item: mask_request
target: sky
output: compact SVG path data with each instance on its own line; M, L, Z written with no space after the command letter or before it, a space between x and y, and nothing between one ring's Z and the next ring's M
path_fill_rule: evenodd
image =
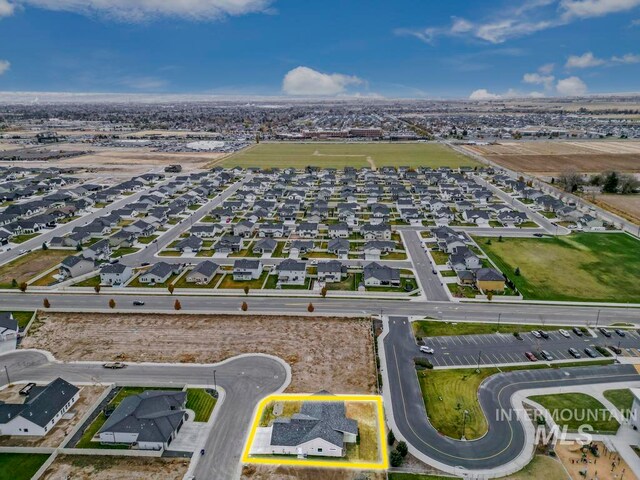
M0 91L205 94L243 96L293 96L419 98L468 98L481 100L514 97L569 96L640 91L640 0L190 0L0 0Z

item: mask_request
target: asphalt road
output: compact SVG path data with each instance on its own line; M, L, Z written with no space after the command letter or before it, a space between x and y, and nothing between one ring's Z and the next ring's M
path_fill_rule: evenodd
M530 333L521 333L522 340L516 339L511 333L474 335L429 337L424 339L424 343L434 349L434 354L419 354L426 357L436 366L464 366L481 364L490 365L529 361L525 356L525 352L531 352L536 353L544 350L550 353L555 360L577 360L568 352L568 348L575 348L581 353L581 359L591 359L584 352L585 347L606 346L618 346L623 349L624 355L638 356L634 351L640 348L640 335L634 331L627 331L625 337L621 337L612 332L612 337L608 338L597 331L595 338L586 333L580 338L570 331L570 337L566 338L556 331L548 331L549 339L535 337ZM599 358L603 357L600 353L596 352Z
M409 254L418 279L427 300L438 301L448 301L449 299L444 289L445 287L437 274L433 274L433 271L436 267L432 263L425 251L422 242L419 232L413 231L405 231L402 235L407 251Z
M632 365L619 365L562 369L545 369L503 373L492 376L481 385L479 392L479 401L489 424L488 433L478 440L464 441L443 436L434 429L428 420L414 365L415 345L407 317L389 317L389 334L384 339L388 387L392 401L393 416L397 427L409 444L432 459L453 467L462 467L469 470L485 470L499 467L515 459L525 447L525 431L516 416L497 416L496 411L512 412L511 397L518 390L563 386L616 382L639 381L640 377Z
M132 364L121 370L104 369L99 363L85 362L62 363L49 361L42 353L31 351L17 351L0 357L0 365L7 366L11 381L50 381L60 376L70 382L116 383L121 386L172 386L181 387L186 384L213 385L213 372L215 368L217 384L225 390L226 397L218 407L217 421L205 445L205 455L200 458L195 473L196 478L232 479L238 477L241 455L256 405L264 397L275 392L282 387L286 380L286 371L282 363L272 358L261 356L238 357L224 363L213 365L186 365ZM8 379L3 374L0 382L3 386Z

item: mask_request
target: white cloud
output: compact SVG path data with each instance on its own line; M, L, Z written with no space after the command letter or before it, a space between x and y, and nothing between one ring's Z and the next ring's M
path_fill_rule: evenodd
M487 89L480 89L473 91L469 97L470 100L475 100L479 101L486 100L509 99L514 98L525 98L527 97L538 98L546 96L544 93L535 91L529 92L523 92L510 88L506 92L501 94L489 92Z
M0 60L0 75L2 75L7 72L10 68L11 65L9 61L4 60Z
M614 56L610 59L614 63L627 64L631 64L640 63L640 55L638 54L633 54L629 53L620 57L618 56Z
M266 11L273 0L11 0L0 0L0 17L5 9L5 16L13 13L14 7L19 5L30 6L57 11L64 11L90 15L102 15L122 21L134 22L145 21L160 17L178 17L191 20L210 20L228 16L233 16Z
M640 0L562 0L560 6L564 11L564 18L585 18L596 17L627 11L640 6Z
M523 77L523 82L530 84L544 85L545 89L549 89L552 88L555 77L552 75L542 75L539 73L526 73Z
M568 59L564 67L569 69L573 68L588 68L603 65L605 62L605 60L595 57L592 52L587 52L582 55L571 55Z
M548 63L539 67L538 72L544 75L548 75L552 73L555 68L555 64L553 63Z
M344 93L349 86L365 84L365 82L358 77L336 73L329 74L320 72L304 66L300 66L293 69L286 74L283 81L282 89L285 94L290 95L323 96L332 96Z
M587 86L580 78L575 76L572 76L567 78L559 80L556 86L557 93L562 96L581 96L587 94Z
M13 14L15 10L15 5L11 3L10 4L8 0L0 0L0 18L7 16L9 16Z
M492 100L499 99L502 97L498 94L492 93L485 89L479 89L472 92L469 97L470 100Z

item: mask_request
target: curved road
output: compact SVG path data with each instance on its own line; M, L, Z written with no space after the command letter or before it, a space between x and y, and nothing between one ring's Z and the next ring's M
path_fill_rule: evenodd
M120 385L142 386L173 385L180 387L186 384L213 385L213 371L216 370L216 381L225 391L224 401L219 405L215 424L204 447L207 454L199 460L194 474L196 478L238 478L241 455L255 407L261 399L268 395L282 390L288 384L289 378L284 362L274 357L258 355L235 357L219 364L197 365L128 364L127 368L120 370L106 370L98 362L65 362L51 361L41 352L25 350L13 352L0 357L0 364L7 367L11 381L50 381L60 376L70 382L116 383ZM7 378L3 374L0 385L5 385Z
M619 382L639 382L640 376L632 365L618 365L564 369L543 369L502 373L490 377L481 384L479 392L479 401L489 424L488 434L474 441L463 441L443 436L429 423L414 366L414 359L418 352L407 317L389 317L389 332L384 339L384 346L388 389L392 400L391 406L396 427L409 444L426 456L451 468L462 467L468 470L479 471L497 468L516 459L526 446L524 428L515 415L500 417L495 413L512 411L511 398L518 390L563 386Z

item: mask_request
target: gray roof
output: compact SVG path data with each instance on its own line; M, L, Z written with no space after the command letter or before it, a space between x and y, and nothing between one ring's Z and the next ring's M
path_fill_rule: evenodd
M212 275L219 269L219 265L211 261L207 260L198 264L190 273L189 275L192 275L198 273L207 277Z
M146 272L141 275L154 275L163 278L172 272L174 268L172 265L165 262L159 262L154 265Z
M380 280L389 282L394 281L400 281L400 274L398 269L392 268L387 266L383 266L377 263L373 262L364 267L364 279L365 281L370 278L376 278Z
M251 270L260 268L260 264L261 264L260 260L248 259L239 259L234 261L234 270L238 269L243 270Z
M18 325L17 321L13 316L11 312L0 312L0 332L7 330L18 331Z
M45 387L36 389L33 389L27 400L24 404L0 404L0 423L7 423L15 417L20 416L41 427L48 425L66 404L75 396L79 389L61 378L57 378Z
M84 261L90 261L88 260L87 260L83 257L79 256L70 256L68 257L67 257L61 261L61 265L68 268L71 268L80 263Z
M182 408L186 401L187 393L185 392L148 390L136 395L126 396L105 422L99 433L107 432L138 433L137 442L167 442L182 420L185 412Z
M285 271L306 271L306 263L297 261L292 259L287 259L283 261L276 267L278 272Z
M482 268L476 271L476 279L479 281L504 281L504 277L502 273L492 268Z
M319 262L317 266L317 273L327 273L342 272L342 262L335 260L324 262Z
M128 267L125 265L118 263L114 263L116 264L108 264L104 266L101 270L101 273L106 274L120 274L124 272Z

